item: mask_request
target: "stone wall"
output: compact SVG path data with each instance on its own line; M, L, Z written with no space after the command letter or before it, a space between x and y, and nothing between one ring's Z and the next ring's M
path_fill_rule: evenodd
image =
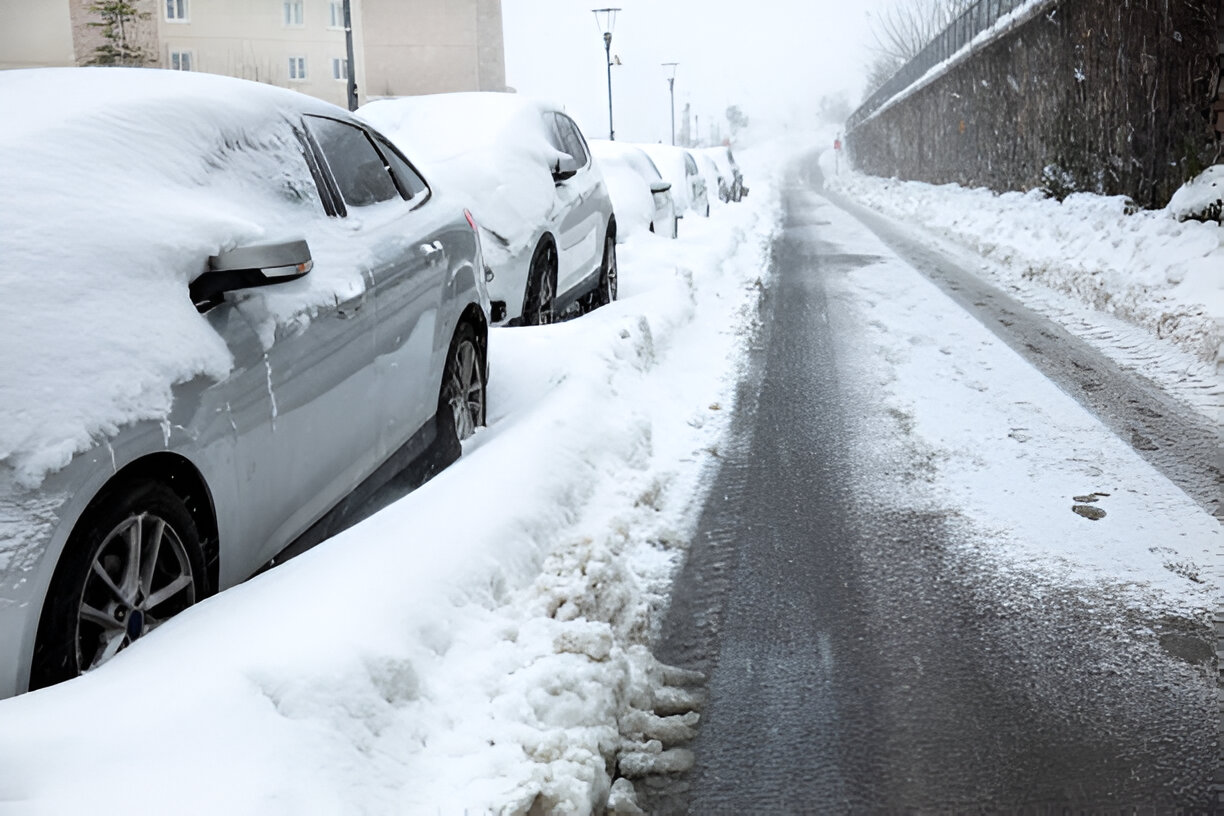
M954 64L947 72L867 119L847 135L847 146L860 170L876 175L1006 190L1046 187L1057 193L1080 191L1129 196L1143 207L1162 207L1177 187L1210 164L1224 159L1212 109L1220 89L1218 22L1224 0L1053 0L1048 7Z

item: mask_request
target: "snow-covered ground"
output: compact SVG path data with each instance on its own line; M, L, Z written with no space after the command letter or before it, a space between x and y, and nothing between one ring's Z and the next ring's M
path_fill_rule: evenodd
M764 175L755 178L753 199L694 222L679 242L641 233L620 246L621 300L588 316L551 327L495 330L491 338L490 426L467 443L461 460L414 493L299 558L193 608L94 673L61 686L0 703L0 811L7 813L451 813L588 811L608 796L610 765L624 752L647 756L656 749L642 729L663 674L645 647L701 504L703 476L716 455L766 275L770 241L778 222L778 199Z
M822 315L844 339L842 382L862 409L854 414L857 439L877 440L857 463L854 491L879 513L881 507L915 509L944 514L967 526L964 542L970 558L1028 592L1040 587L1087 591L1106 586L1104 594L1147 613L1204 621L1213 604L1217 585L1214 566L1221 539L1218 522L1081 406L892 251L855 218L814 194L811 203L829 225L822 234L843 253L880 259L832 283L831 315ZM1077 504L1103 511L1102 518L1090 521L1071 510Z
M1124 198L1077 194L1060 203L1037 192L997 194L991 191L867 176L844 168L836 174L833 155L826 153L820 158L828 188L888 216L955 257L1031 307L1061 323L1123 364L1148 376L1190 406L1219 423L1224 402L1224 225L1178 220L1171 211L1128 211Z

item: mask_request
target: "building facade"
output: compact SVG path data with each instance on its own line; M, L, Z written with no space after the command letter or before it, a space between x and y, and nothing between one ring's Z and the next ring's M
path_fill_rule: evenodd
M121 32L127 46L144 56L145 66L220 74L292 88L341 106L347 106L348 65L342 0L127 0L140 11ZM359 103L371 97L457 91L505 91L504 54L500 0L351 0L355 74ZM9 68L92 64L108 43L93 0L0 0L0 12L9 23L0 29L0 69Z

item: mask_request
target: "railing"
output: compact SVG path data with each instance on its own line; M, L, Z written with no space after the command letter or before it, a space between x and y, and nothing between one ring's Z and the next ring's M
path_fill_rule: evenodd
M846 129L851 131L895 96L923 77L930 69L951 57L975 38L980 33L990 28L1002 17L1024 4L1028 0L978 0L957 18L868 98L847 120Z

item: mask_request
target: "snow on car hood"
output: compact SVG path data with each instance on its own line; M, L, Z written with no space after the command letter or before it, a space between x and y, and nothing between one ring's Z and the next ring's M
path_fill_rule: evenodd
M529 245L540 225L552 221L558 202L550 169L562 155L550 142L544 113L561 108L511 94L474 92L430 95L377 100L360 107L356 113L393 141L430 181L453 186L469 198L468 205L480 225L497 235L511 252Z
M169 415L173 385L198 377L224 378L233 364L227 345L189 300L188 283L206 268L208 256L244 243L281 239L277 225L297 229L305 217L326 222L308 171L298 176L279 157L299 154L291 124L304 109L340 110L286 90L210 75L138 69L69 68L0 71L0 103L8 113L0 127L0 310L0 465L12 468L19 483L30 488L96 442L130 423ZM311 274L298 289L304 293L348 286L344 281L328 283ZM328 249L311 245L317 256Z

